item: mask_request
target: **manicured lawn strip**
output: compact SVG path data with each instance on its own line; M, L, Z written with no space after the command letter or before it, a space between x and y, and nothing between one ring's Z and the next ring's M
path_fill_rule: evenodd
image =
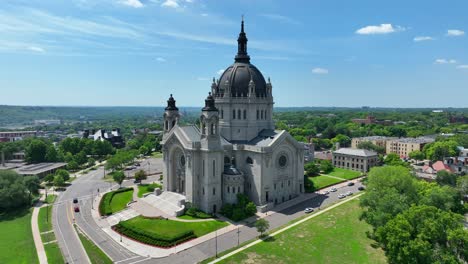
M49 263L54 264L59 263L57 264L65 263L65 262L59 247L57 243L48 243L50 244L45 244L44 247L46 254L48 262Z
M54 232L51 232L47 233L41 234L41 239L43 243L45 243L56 240L56 238Z
M308 180L313 182L315 189L316 190L320 189L336 184L344 181L345 180L340 180L335 178L324 175L319 175L321 176L309 177Z
M194 222L182 222L178 221L152 218L147 218L139 216L123 222L115 226L115 229L125 235L148 244L163 247L169 247L193 238L200 237L206 234L228 225L228 223L216 220L212 221Z
M179 216L176 218L187 220L193 220L208 219L213 217L209 215L206 215L209 217L203 218L198 217L187 215L181 215L183 216Z
M328 175L331 175L337 177L343 178L348 180L356 178L360 176L361 176L362 173L357 171L355 171L339 168L334 168L332 172L328 173Z
M40 232L44 232L49 231L53 229L52 224L52 211L53 207L51 204L50 206L42 207L39 209L38 220L38 224L39 230Z
M111 264L113 263L111 259L98 247L91 241L80 232L77 232L83 246L92 264Z
M107 193L103 196L100 202L99 207L99 213L102 215L110 215L115 212L119 211L125 208L127 204L127 203L131 201L133 197L133 188L126 188L122 189L119 189L115 191Z
M26 264L35 263L39 263L32 234L31 221L32 209L24 209L9 213L0 213L0 263L28 263Z
M55 201L57 196L52 194L48 194L46 199L46 203L51 204L53 204Z
M359 206L359 199L355 199L301 224L247 249L219 263L322 263L386 263L386 259L383 251L379 248L372 248L373 241L366 236L366 231L370 231L371 227L364 222L359 220L362 210Z
M138 192L137 196L140 198L142 198L145 193L153 192L155 188L161 188L161 185L160 185L156 183L153 183L149 184L144 184L138 185Z

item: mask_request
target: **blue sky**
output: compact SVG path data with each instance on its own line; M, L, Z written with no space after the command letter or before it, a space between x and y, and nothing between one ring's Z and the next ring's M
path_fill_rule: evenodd
M207 0L3 0L0 9L0 104L17 105L37 105L160 106L165 104L169 94L173 93L179 106L201 106L210 88L211 78L230 65L237 50L236 41L240 28L240 17L244 14L251 62L261 70L266 78L271 77L276 106L357 106L404 107L468 107L468 2L463 0L445 1L337 1L294 0L288 1L256 0L227 1Z

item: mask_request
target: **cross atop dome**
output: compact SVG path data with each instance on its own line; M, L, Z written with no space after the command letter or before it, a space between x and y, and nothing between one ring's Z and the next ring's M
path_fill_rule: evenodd
M250 61L250 57L247 52L247 44L248 40L244 31L244 17L242 14L241 28L241 32L239 33L238 42L238 52L236 56L235 57L235 61L238 62L242 62L249 63Z

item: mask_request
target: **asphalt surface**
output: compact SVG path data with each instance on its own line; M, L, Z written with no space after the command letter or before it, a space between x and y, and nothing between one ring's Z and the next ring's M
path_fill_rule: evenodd
M54 227L60 247L65 258L68 263L90 263L73 227L73 221L116 263L122 264L139 263L168 263L172 264L183 263L196 263L236 246L240 243L256 238L258 234L253 223L219 236L212 234L213 238L186 250L179 252L174 246L174 254L166 258L154 259L137 255L131 252L107 235L96 223L91 215L91 211L98 208L92 208L92 199L98 194L96 189L104 190L118 187L114 183L110 183L103 180L104 170L100 168L76 179L66 191L60 195L54 206ZM275 229L284 225L293 220L305 215L304 209L311 206L316 211L339 200L338 195L350 191L357 193L357 188L362 184L358 182L353 186L343 186L336 192L332 192L326 195L314 194L310 199L265 217L270 223L270 229ZM73 212L72 198L79 198L80 213ZM151 170L157 172L162 164L160 160L156 161L152 158ZM133 185L133 181L124 181L123 186ZM158 176L148 178L149 182L156 180ZM142 166L141 170L147 168Z

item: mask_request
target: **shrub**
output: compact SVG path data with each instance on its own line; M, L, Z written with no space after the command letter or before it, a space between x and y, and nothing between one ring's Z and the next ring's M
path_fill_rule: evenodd
M221 209L220 213L228 218L235 221L239 221L251 216L255 214L257 210L255 204L244 194L238 194L237 197L238 203L236 204L225 204Z
M132 188L124 188L112 192L106 193L101 200L99 206L99 211L100 215L102 215L107 216L112 214L111 205L110 207L114 195L123 192L131 191L134 189Z

